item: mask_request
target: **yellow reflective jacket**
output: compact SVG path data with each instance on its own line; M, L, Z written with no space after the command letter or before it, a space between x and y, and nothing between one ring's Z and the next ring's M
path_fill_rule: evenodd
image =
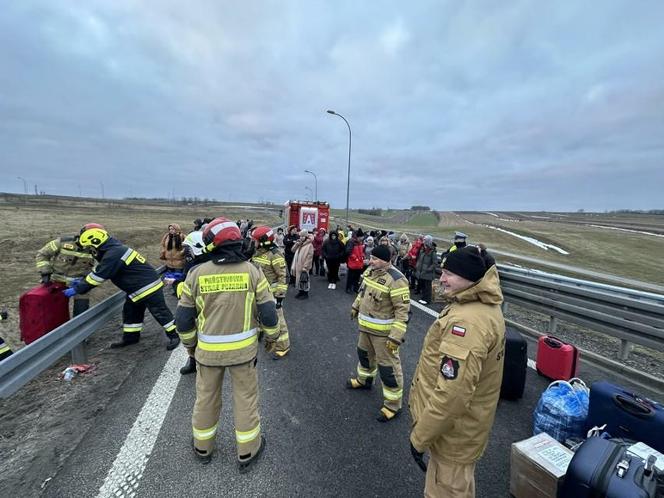
M285 298L288 288L286 281L286 262L283 254L279 248L273 246L269 248L260 247L250 261L262 270L270 285L270 288L274 296L278 298Z
M500 306L503 299L496 267L492 266L478 283L469 288L447 297L450 304L445 308L427 332L418 364L412 382L409 399L409 406L413 424L410 440L415 448L420 451L430 450L439 459L448 462L466 464L477 461L485 450L493 423L502 381L505 339L505 325Z
M67 283L75 278L80 278L86 275L93 269L95 262L92 254L79 248L74 237L61 237L50 241L37 252L36 258L36 266L38 271L43 274L51 274L51 280Z
M198 362L210 366L227 366L245 363L256 357L259 326L268 336L276 339L278 335L278 322L273 297L269 288L269 284L262 271L246 260L222 265L209 261L193 267L188 273L182 289L182 294L176 314L177 331L185 347L191 348L196 347L195 357ZM187 319L188 311L192 313L195 308L196 321Z
M358 312L358 318L359 330L375 335L388 337L396 342L401 343L406 332L410 302L409 285L403 274L394 267L391 266L385 269L376 269L370 268L364 272L358 295L353 304L353 309Z

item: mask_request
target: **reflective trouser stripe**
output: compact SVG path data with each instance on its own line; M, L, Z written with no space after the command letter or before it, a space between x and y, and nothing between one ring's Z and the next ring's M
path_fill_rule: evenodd
M171 320L171 321L163 325L163 329L164 328L166 332L171 332L175 330L176 330L175 320Z
M5 345L0 345L0 354L2 354L6 352L10 351L10 347Z
M399 388L394 389L390 388L387 387L383 385L383 395L385 399L392 401L397 401L401 399L403 393L403 389Z
M259 436L260 432L260 423L255 428L248 431L242 432L236 430L236 439L239 444L248 443L254 440Z
M185 332L178 332L180 339L184 342L194 338L196 336L197 332L196 330L191 330L193 331Z
M372 370L367 369L363 368L360 364L358 364L357 369L358 377L361 379L373 378L376 376L377 372L377 367Z
M212 427L207 429L198 429L192 426L194 438L198 440L208 440L214 438L216 434L217 430L218 424L216 424Z
M132 332L141 332L143 327L143 323L127 323L123 324L123 332L127 333Z
M159 280L153 282L147 285L128 295L129 298L134 302L135 302L155 292L163 287L163 282L160 278Z
M258 340L257 335L257 329L255 328L250 330L235 334L221 335L198 334L198 347L203 350L208 351L229 351L241 349L250 346Z

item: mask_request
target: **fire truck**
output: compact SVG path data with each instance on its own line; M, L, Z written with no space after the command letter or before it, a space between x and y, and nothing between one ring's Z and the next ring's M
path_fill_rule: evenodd
M284 220L286 227L294 225L300 230L305 229L311 232L322 228L329 232L329 203L320 201L314 202L306 201L288 200L284 206Z

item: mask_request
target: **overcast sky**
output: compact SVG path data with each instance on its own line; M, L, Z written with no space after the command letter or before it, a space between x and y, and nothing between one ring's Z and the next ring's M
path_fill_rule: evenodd
M155 0L19 1L2 3L0 23L0 191L23 192L23 179L49 193L100 196L102 182L107 196L197 196L236 201L283 200L307 197L315 182L302 170L309 169L318 174L318 196L336 207L345 207L349 132L343 120L324 111L332 108L346 117L352 126L351 207L407 207L420 203L442 210L584 210L664 208L664 3L660 1L418 1L414 2Z

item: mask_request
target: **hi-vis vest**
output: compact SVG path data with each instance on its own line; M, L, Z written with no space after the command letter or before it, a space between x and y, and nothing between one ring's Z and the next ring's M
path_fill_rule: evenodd
M74 237L62 237L50 241L39 250L36 256L36 267L39 272L45 274L51 274L51 280L68 283L73 279L85 276L93 267L95 263L93 257L89 252L81 250L76 244Z
M288 287L286 280L286 262L282 253L275 247L267 250L263 248L258 249L257 253L251 258L252 263L261 268L270 285L270 289L275 297L281 298L285 297Z
M370 334L389 337L399 343L403 342L410 305L410 298L408 282L401 272L392 266L387 269L377 270L369 268L364 274L358 295L352 307L358 311L358 318L359 330Z
M209 261L192 268L188 274L185 281L179 307L196 309L196 327L192 330L180 330L178 324L178 333L186 348L196 346L195 358L198 362L210 366L226 366L245 363L253 359L257 353L259 327L263 329L267 335L276 337L278 333L278 326L269 327L260 325L258 319L258 308L265 303L269 303L273 307L274 299L270 290L270 286L262 271L248 261L219 265Z

